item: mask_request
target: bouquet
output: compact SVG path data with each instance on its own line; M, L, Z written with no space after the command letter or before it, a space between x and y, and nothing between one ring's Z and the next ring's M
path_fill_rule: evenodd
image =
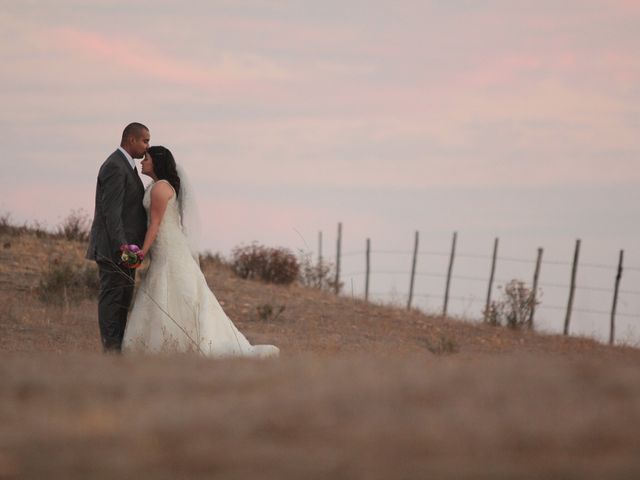
M140 248L136 245L132 244L130 245L124 244L120 246L121 256L121 261L122 265L131 269L138 268L142 263L144 255Z

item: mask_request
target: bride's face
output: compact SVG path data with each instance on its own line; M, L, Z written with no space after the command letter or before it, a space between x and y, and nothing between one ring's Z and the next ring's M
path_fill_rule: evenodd
M146 175L149 176L153 176L154 174L153 163L150 154L146 151L144 158L141 162L141 173Z

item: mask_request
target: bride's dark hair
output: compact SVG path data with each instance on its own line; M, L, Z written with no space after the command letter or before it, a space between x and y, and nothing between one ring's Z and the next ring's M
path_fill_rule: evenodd
M170 150L162 146L150 146L148 152L152 161L154 172L158 179L163 179L168 181L173 187L177 195L179 195L180 189L180 179L177 172L175 160Z

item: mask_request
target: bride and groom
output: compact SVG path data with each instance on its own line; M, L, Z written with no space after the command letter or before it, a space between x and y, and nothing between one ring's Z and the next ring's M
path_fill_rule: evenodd
M98 316L103 349L108 352L195 352L208 356L277 356L280 349L271 345L252 345L227 316L208 286L197 260L197 253L190 245L186 224L191 211L189 185L169 150L161 146L149 146L150 137L149 128L139 123L131 123L124 129L120 146L101 166L97 180L94 218L91 230L87 258L95 260L98 266L100 283ZM122 264L120 246L131 244L141 246L142 254L150 259L150 264L134 293L136 270ZM154 181L145 189L136 169L135 158L141 158L141 172Z

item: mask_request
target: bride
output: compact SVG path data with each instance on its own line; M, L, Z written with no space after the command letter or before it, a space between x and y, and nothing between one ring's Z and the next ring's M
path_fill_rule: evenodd
M171 152L163 146L150 147L141 165L142 173L152 178L153 182L145 192L143 203L150 221L142 249L143 254L150 257L150 265L138 287L126 326L123 342L123 352L195 352L208 356L247 356L270 357L279 355L279 349L271 345L252 345L225 314L212 291L208 287L204 276L199 267L184 230L186 200L190 194L181 179Z

